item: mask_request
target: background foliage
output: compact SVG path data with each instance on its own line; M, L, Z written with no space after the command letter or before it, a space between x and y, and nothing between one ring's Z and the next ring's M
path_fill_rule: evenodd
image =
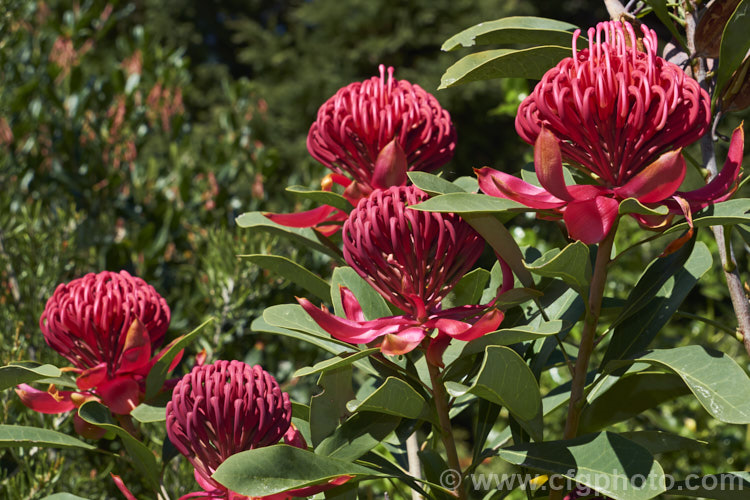
M306 400L313 388L290 377L296 367L313 362L323 354L287 339L252 333L249 324L268 305L291 301L296 288L236 257L272 249L327 276L327 261L271 237L236 229L234 217L252 210L289 211L294 200L282 187L295 184L316 186L324 170L305 151L305 137L319 105L342 85L374 75L379 63L396 66L396 74L434 92L445 69L458 57L438 50L444 39L480 21L517 14L553 17L586 27L607 16L599 0L534 1L450 0L399 2L393 0L235 1L48 1L2 0L0 19L0 328L0 364L23 359L56 362L60 359L44 345L37 323L45 302L57 284L93 271L126 269L150 282L167 300L173 312L171 338L190 330L211 314L218 319L196 347L206 349L209 360L236 359L265 365L297 400ZM512 172L530 160L530 150L512 131L515 108L531 87L523 80L481 82L435 93L451 113L459 134L457 157L443 170L448 178L469 174L472 167L486 165ZM73 451L5 449L0 459L0 495L6 498L36 498L58 491L70 491L88 498L112 498L118 495L107 473L121 473L137 494L138 479L118 460ZM707 462L699 451L673 457L674 467L702 474L747 468L746 428L714 422L692 401L678 406L666 404L639 417L644 428L654 421L676 433L713 442L722 450ZM717 346L747 368L741 344L723 327L734 324L717 262L680 308L687 313L674 320L658 340L660 348L695 343ZM73 432L69 418L38 415L24 408L10 390L0 394L0 419L4 423L43 426ZM521 244L540 248L564 242L564 233L550 223L532 228L532 217L513 220L513 232ZM625 262L610 294L625 298L644 265L661 251L658 241ZM184 460L175 460L167 477L175 491L193 480ZM457 431L465 446L471 444L471 418L458 416ZM691 320L690 312L715 319L713 326ZM553 373L542 382L550 388L557 384ZM117 441L99 444L116 452ZM183 363L183 371L192 364L193 351ZM739 264L747 271L745 255Z

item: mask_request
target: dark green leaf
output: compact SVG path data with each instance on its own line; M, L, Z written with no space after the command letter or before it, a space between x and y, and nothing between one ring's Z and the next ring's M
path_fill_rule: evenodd
M700 441L688 438L672 433L661 431L635 431L619 433L620 435L644 447L652 454L657 454L681 451L706 451L705 447L708 443L704 441Z
M467 305L473 305L478 303L482 296L485 288L490 279L490 272L482 268L478 268L464 275L451 292L443 301L443 309Z
M499 330L485 335L468 343L457 344L462 348L460 357L481 352L488 346L506 346L521 342L543 338L560 333L564 328L564 322L557 320L543 323L537 326L521 325L517 327Z
M371 320L392 315L391 311L388 306L385 300L370 284L357 274L351 267L343 266L336 268L333 273L329 295L332 301L336 314L341 317L345 317L341 299L340 287L345 287L351 291L358 300L362 308L365 319Z
M304 367L299 369L294 373L293 377L300 377L309 375L350 365L359 359L369 356L369 355L380 351L380 347L377 347L356 352L348 353L343 353L337 356L320 362L311 367Z
M528 211L529 209L523 205L514 201L482 194L454 192L436 196L418 204L409 206L411 209L434 212L463 214L472 213L494 213L503 212L511 210Z
M345 475L352 476L356 479L388 476L372 469L347 461L323 456L301 449L285 445L276 445L247 451L233 455L223 462L211 477L234 492L253 497L260 497L321 483Z
M277 274L296 284L317 297L322 300L327 301L330 296L330 285L323 279L296 263L287 258L281 256L271 255L251 254L253 255L240 255L239 257L246 259L261 267Z
M725 27L722 35L714 95L721 95L723 89L726 84L734 72L739 68L750 49L750 38L748 35L748 28L750 25L750 0L742 0L737 7L727 23Z
M401 421L400 417L365 411L356 414L350 417L337 428L315 448L315 453L321 455L328 456L347 461L354 461L372 449L396 429Z
M84 420L89 423L113 432L122 439L123 444L129 455L135 468L150 486L158 489L160 468L157 464L155 456L148 447L134 437L124 429L116 425L112 421L110 411L103 405L95 401L88 401L81 406L78 410L78 415Z
M313 229L307 228L296 228L283 226L272 221L259 212L248 212L237 217L236 222L240 228L252 228L265 231L269 233L291 239L305 247L313 249L328 255L338 260L341 260L341 255L319 241L317 234Z
M664 491L664 473L661 467L647 450L639 445L614 433L605 432L582 436L571 440L524 444L498 450L498 456L513 464L541 470L561 475L619 500L644 500L653 498ZM643 484L637 483L644 478Z
M324 389L321 393L312 397L310 405L310 423L312 446L316 447L327 437L333 433L338 426L348 415L346 403L354 397L352 386L352 369L350 364L339 368L322 372L317 385Z
M663 205L661 205L655 208L650 208L643 205L636 198L628 198L620 202L618 211L619 215L630 214L651 215L656 216L663 216L667 215L669 211L667 207Z
M353 401L347 405L351 412L369 411L388 414L409 419L428 418L428 409L426 401L417 391L404 381L394 377L388 377L383 384L362 401Z
M473 462L476 462L481 456L488 436L497 421L501 406L486 400L480 398L475 406L474 425L474 431L473 435L474 439L473 450Z
M668 495L677 495L681 497L685 497L722 500L746 500L750 486L750 472L744 471L738 471L698 477L693 476L689 480L676 482L672 486L667 492Z
M309 199L321 205L328 205L339 209L348 213L354 208L349 201L339 194L328 191L312 190L303 186L294 185L286 188L286 190L293 193L301 198Z
M176 341L172 343L168 350L161 356L151 369L146 379L146 390L145 399L149 400L161 390L168 375L169 367L175 357L186 347L196 340L198 335L205 326L214 321L214 318L209 318L191 332L180 337Z
M667 0L645 0L645 2L651 6L654 12L661 22L668 28L671 33L679 42L683 48L687 47L686 41L684 35L677 30L674 22L670 16L667 6Z
M547 252L531 264L525 265L529 271L540 276L561 279L583 294L588 289L592 273L588 247L579 240L568 245L561 250L555 249Z
M18 425L8 425L0 424L0 448L15 447L41 447L64 448L72 448L95 449L95 447L78 439L59 432L47 429Z
M11 387L41 379L50 378L56 378L62 375L60 369L50 364L39 365L31 362L29 363L13 363L6 366L0 367L0 390L4 390Z
M448 51L462 47L470 47L475 45L500 44L549 45L570 45L572 41L572 31L576 29L574 25L559 21L545 18L518 16L480 23L453 36L442 45L441 50ZM585 39L582 46L586 46Z
M446 70L441 79L440 90L474 81L513 77L539 80L550 69L563 59L571 56L571 48L567 47L547 45L523 49L498 49L471 54L461 59Z
M621 316L615 321L616 325L601 366L612 360L627 358L647 348L660 330L669 320L698 281L712 266L712 255L704 243L697 242L683 265L678 267L679 262L684 258L683 254L670 256L653 265L649 268L631 293ZM653 291L657 286L659 291L653 296ZM689 252L689 246L684 252Z

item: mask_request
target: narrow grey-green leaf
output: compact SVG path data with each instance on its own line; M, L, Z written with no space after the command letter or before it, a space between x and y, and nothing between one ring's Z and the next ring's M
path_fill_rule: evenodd
M34 363L12 363L6 366L0 367L0 390L4 390L11 387L41 379L50 378L56 378L62 375L60 369L50 364L39 365Z
M156 457L147 446L132 436L129 432L113 423L109 409L96 401L88 401L81 406L78 410L78 415L85 421L109 431L113 432L122 439L123 444L135 468L143 477L147 483L154 488L158 488L159 480L159 473L160 469L156 461Z
M482 22L451 37L442 45L441 50L448 51L463 47L470 47L476 45L499 44L550 45L570 45L572 40L572 33L577 27L571 24L551 19L527 16L514 16L487 22ZM588 45L582 39L582 48Z
M380 347L376 347L356 352L344 353L340 354L336 357L325 360L318 363L311 367L305 367L301 368L294 373L293 377L300 377L322 372L353 364L355 361L380 351Z
M191 332L184 335L172 342L167 350L158 360L151 369L146 379L146 390L145 399L149 400L161 390L168 375L169 367L174 359L182 350L193 342L205 326L214 321L214 318L209 318Z
M742 63L750 49L750 38L748 35L748 28L750 25L750 0L742 0L737 7L725 26L722 36L720 48L720 53L716 78L716 88L714 94L717 96L721 94L724 87L732 75L739 67Z
M330 256L337 260L342 261L341 255L319 241L317 234L313 229L307 228L296 228L283 226L272 221L266 217L260 212L248 212L236 217L236 223L241 228L251 228L261 230L276 235L291 239L304 246L313 249Z
M464 57L448 68L442 77L439 89L447 88L479 80L516 77L538 80L550 69L563 59L571 56L571 47L547 45L523 49L498 49L471 54Z
M437 175L419 171L414 171L412 172L408 172L407 174L412 183L419 188L432 196L442 194L467 192L459 186Z
M285 188L286 190L304 199L309 199L321 205L328 205L339 209L347 213L352 210L353 207L347 199L336 193L329 191L315 190L307 188L303 186L296 185Z
M541 276L561 279L583 294L588 289L592 273L588 247L579 240L568 245L561 250L555 249L547 252L534 262L525 266L531 272Z
M719 351L696 345L675 348L653 350L635 358L635 362L644 362L668 368L680 376L704 408L715 418L725 423L746 424L750 423L750 379L743 369L729 356Z
M231 490L240 494L255 497L260 497L322 483L341 476L352 476L355 481L359 479L388 476L375 470L349 461L318 455L308 451L285 445L275 445L237 453L230 457L219 466L212 478Z
M600 493L621 500L645 500L653 498L664 491L664 471L645 448L619 435L607 432L582 436L569 440L522 444L498 450L498 456L513 464L556 473L596 490Z
M78 439L59 432L48 429L17 425L8 425L0 424L0 448L15 447L41 447L64 448L72 448L95 449L95 447Z
M261 267L277 274L298 285L302 288L324 301L329 300L331 287L327 282L315 274L305 268L285 257L274 255L251 254L249 255L239 255L239 257L246 259Z

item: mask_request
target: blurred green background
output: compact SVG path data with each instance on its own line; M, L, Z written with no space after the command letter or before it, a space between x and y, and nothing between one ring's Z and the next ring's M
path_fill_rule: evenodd
M440 53L443 40L476 23L512 15L542 15L587 27L607 17L599 0L328 0L290 1L228 0L50 1L0 0L0 336L0 363L26 359L62 364L62 359L45 345L37 323L54 286L93 271L126 269L150 282L167 300L173 312L170 339L187 332L211 315L218 319L188 353L178 372L189 370L194 354L205 348L209 359L239 359L265 365L298 401L307 401L314 381L291 379L294 369L322 358L321 351L285 339L251 332L250 323L268 305L289 302L302 291L239 259L236 255L271 252L287 256L327 277L331 274L328 259L269 236L235 228L234 217L248 210L287 211L306 208L283 190L289 184L316 186L326 170L307 154L304 139L320 105L341 86L376 75L378 63L396 66L396 78L409 80L434 93L453 118L459 137L455 159L442 170L448 178L471 174L471 168L486 165L512 172L530 160L530 148L516 136L513 125L516 107L534 82L515 80L483 82L436 92L441 73L464 53ZM92 499L120 497L108 474L114 470L138 493L139 481L122 461L72 450L0 449L0 496L11 499L38 498L62 490ZM745 469L745 428L716 425L686 397L679 403L646 413L637 425L658 427L709 440L721 451L705 459L699 454L674 457L673 466L686 474ZM747 367L744 349L729 333L689 319L674 319L659 341L664 345L706 343L725 351ZM717 263L716 268L689 297L682 309L706 315L731 330L735 324ZM40 415L26 410L11 390L0 394L0 422L42 426L73 433L69 417ZM520 244L544 249L564 243L564 234L554 224L521 217L512 222ZM664 248L658 242L633 254L614 275L611 295L625 296L645 265ZM196 490L185 460L172 460L165 476L167 489L179 494ZM458 417L459 438L470 440L470 418ZM633 242L644 236L634 224L626 226L623 239ZM742 239L735 238L743 271L748 271ZM105 441L100 447L117 452L118 441ZM164 431L155 426L146 431L162 440ZM720 130L728 132L737 119L730 119ZM545 379L546 389L557 382Z

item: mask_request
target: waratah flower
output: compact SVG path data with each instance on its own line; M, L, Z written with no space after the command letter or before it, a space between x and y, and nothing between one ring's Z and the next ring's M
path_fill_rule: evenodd
M328 189L334 183L345 187L344 196L355 206L360 199L370 194L373 190L405 185L407 181L406 171L433 171L448 162L454 154L456 134L448 112L441 107L436 98L419 86L404 80L394 80L392 67L387 68L379 65L380 76L347 85L322 105L308 135L307 148L311 155L339 175L324 180L323 189ZM268 214L269 218L280 224L296 227L308 227L320 224L329 232L337 230L336 224L346 219L346 213L329 206L298 214Z
M343 227L344 257L347 263L389 302L405 312L401 315L366 321L360 304L349 289L341 287L341 298L346 318L341 318L317 308L306 299L298 299L301 305L320 326L334 337L355 344L369 343L383 336L381 351L386 354L401 354L413 350L434 330L438 332L429 345L436 355L433 361L438 362L440 352L453 338L466 341L475 339L497 328L503 318L502 312L487 305L469 305L442 310L442 301L480 256L485 242L468 224L455 214L444 214L411 210L406 207L427 200L427 195L413 185L374 191L353 210ZM503 261L503 292L512 286L512 275Z
M570 236L586 243L598 243L609 233L618 215L619 202L627 198L635 198L646 206L667 205L671 212L691 217L689 212L728 198L736 188L743 146L741 127L735 131L726 164L720 176L701 189L685 193L677 191L685 176L686 165L680 149L699 139L708 128L711 115L709 95L677 66L656 55L657 41L655 32L642 25L642 42L645 52L638 48L639 40L631 24L611 20L588 30L589 48L577 51L576 44L580 29L573 35L573 56L563 60L545 74L532 93L520 105L516 119L516 129L524 140L535 145L535 169L541 188L487 167L477 170L481 189L488 194L514 200L535 209L548 210L563 218ZM563 158L587 180L584 184L566 185L562 164ZM666 218L656 220L639 216L641 224L653 227L663 224Z
M97 274L92 273L66 284L59 285L47 303L40 320L40 326L47 344L75 365L69 370L78 374L76 383L80 392L58 391L53 386L47 391L36 390L25 384L19 386L17 390L26 406L43 413L58 413L68 411L90 399L99 399L116 414L127 414L140 403L145 391L145 379L151 368L164 352L152 358L153 351L161 345L170 321L170 310L165 300L147 282L124 271L118 273L105 271ZM179 355L173 362L173 367L179 360Z
M229 457L239 452L272 445L283 439L286 444L306 449L305 442L298 430L291 425L291 403L287 393L282 392L276 380L259 366L251 366L239 361L219 361L213 364L196 366L178 382L173 391L172 398L166 408L166 424L168 437L175 446L193 465L195 478L204 491L186 495L181 498L202 498L236 500L248 498L231 491L211 478L216 469ZM332 483L283 493L263 498L276 500L310 495L346 481L348 477L335 479Z

